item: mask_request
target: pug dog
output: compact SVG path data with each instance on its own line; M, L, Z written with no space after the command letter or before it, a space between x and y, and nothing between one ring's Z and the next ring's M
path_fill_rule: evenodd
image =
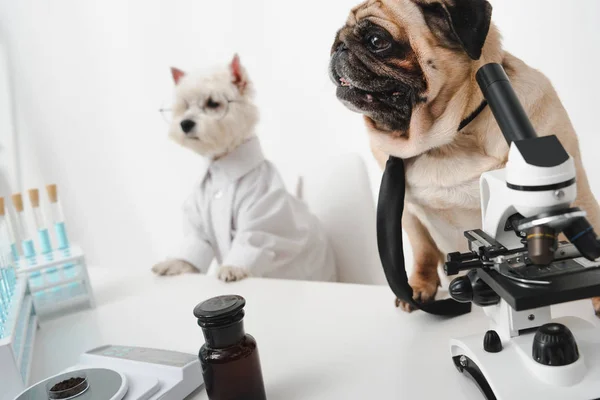
M468 250L463 231L481 227L479 180L483 172L504 168L507 161L509 148L476 82L475 75L479 68L488 63L500 63L506 71L519 98L539 135L556 135L576 162L578 197L574 206L583 208L596 231L600 231L600 208L591 191L582 162L577 136L566 112L550 81L545 76L505 50L498 30L492 21L492 5L486 0L369 0L352 9L345 25L338 31L331 50L330 75L337 88L337 98L351 110L363 114L369 137L372 152L383 169L389 154L404 159L406 167L406 205L402 223L412 246L414 257L414 268L409 281L414 291L415 301L426 302L433 300L440 285L439 267L449 252ZM593 298L595 314L600 316L600 298ZM396 303L406 311L413 311L409 305L397 299Z

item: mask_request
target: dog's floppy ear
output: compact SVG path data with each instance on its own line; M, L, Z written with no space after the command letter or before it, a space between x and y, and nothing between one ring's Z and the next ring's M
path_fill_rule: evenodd
M185 77L185 72L181 71L181 70L174 67L171 67L171 73L175 84L178 84L180 80L184 75Z
M490 29L492 10L492 6L487 0L415 0L421 6L427 24L433 33L441 40L443 45L450 47L460 46L473 60L478 60L481 56L483 47Z
M248 81L244 70L241 64L240 59L238 54L235 54L231 63L230 66L233 82L238 88L241 93L243 93Z

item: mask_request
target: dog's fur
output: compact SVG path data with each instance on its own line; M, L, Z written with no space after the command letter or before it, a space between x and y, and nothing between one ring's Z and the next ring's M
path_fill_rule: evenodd
M253 135L259 116L258 110L253 101L254 89L246 71L241 64L237 54L228 67L215 69L213 72L197 71L188 74L174 67L171 71L176 86L174 103L172 110L172 120L169 130L169 137L177 143L204 157L215 159L227 154ZM198 271L194 266L182 260L171 259L158 263L152 269L157 275L177 275L185 273L197 273ZM215 101L222 98L234 101L228 105L229 111L221 118L207 118L200 109L207 106L209 100ZM220 266L217 277L226 282L241 280L251 275L245 268L229 266ZM180 125L183 120L192 120L195 124L194 128L186 134ZM219 107L224 107L223 101L219 101Z
M253 85L236 55L230 65L207 75L202 73L186 74L177 69L171 69L176 85L176 93L169 135L173 140L203 157L205 161L201 179L184 205L187 224L186 238L171 259L153 267L154 272L161 275L170 275L209 270L208 259L212 255L219 264L218 277L225 282L238 281L251 275L268 278L336 281L335 257L325 230L318 219L301 199L288 192L275 165L264 157L255 129L258 119L258 110L254 103Z
M346 24L338 33L333 46L330 70L332 79L338 86L337 97L352 110L363 114L370 137L372 151L383 169L389 154L405 159L407 171L406 211L402 222L411 242L415 259L414 270L410 279L416 300L429 301L435 297L440 281L437 269L444 261L444 253L467 250L463 232L481 226L479 180L481 173L504 167L508 156L508 146L488 107L459 133L458 126L479 107L484 100L474 77L479 68L488 63L502 63L518 96L539 135L556 135L576 162L578 195L575 205L584 208L597 232L600 228L600 209L591 192L583 166L576 134L567 114L549 80L543 75L503 49L499 31L491 21L492 6L486 0L368 0L352 10ZM600 298L594 298L593 303L596 313L600 316ZM407 304L400 302L404 310L411 311Z
M171 71L176 84L175 93L175 99L172 110L172 120L169 130L169 137L180 145L193 151L204 157L211 158L219 157L230 152L250 137L254 135L259 116L258 110L253 101L254 93L254 88L245 69L241 64L237 55L228 67L216 68L213 72L196 71L192 73L185 73L175 68ZM222 118L206 118L201 110L202 106L206 107L212 97L229 99L235 102L229 104L230 111ZM196 124L192 131L187 134L182 131L181 124L182 120L191 120ZM218 107L226 107L221 100Z

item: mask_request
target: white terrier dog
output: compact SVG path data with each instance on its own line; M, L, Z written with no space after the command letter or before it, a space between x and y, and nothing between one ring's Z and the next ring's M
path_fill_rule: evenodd
M200 73L188 74L172 67L172 75L177 87L169 135L172 140L202 156L206 165L199 170L200 179L184 206L186 217L186 238L170 259L153 266L153 271L160 275L175 275L183 273L206 272L214 257L220 265L218 277L226 282L239 280L251 275L264 277L330 281L337 279L333 254L325 234L316 217L310 213L302 201L288 193L275 167L264 158L255 130L258 119L258 110L253 101L254 89L236 54L230 65L206 76Z

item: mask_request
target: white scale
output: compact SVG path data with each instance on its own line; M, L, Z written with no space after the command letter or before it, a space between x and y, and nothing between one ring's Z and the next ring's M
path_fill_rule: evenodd
M73 378L85 377L87 383L81 383L79 393L66 395L60 399L96 400L182 400L204 384L198 356L177 352L146 348L107 345L89 351L81 355L78 364L59 374L33 385L15 398L15 400L49 400L48 390L57 383Z

